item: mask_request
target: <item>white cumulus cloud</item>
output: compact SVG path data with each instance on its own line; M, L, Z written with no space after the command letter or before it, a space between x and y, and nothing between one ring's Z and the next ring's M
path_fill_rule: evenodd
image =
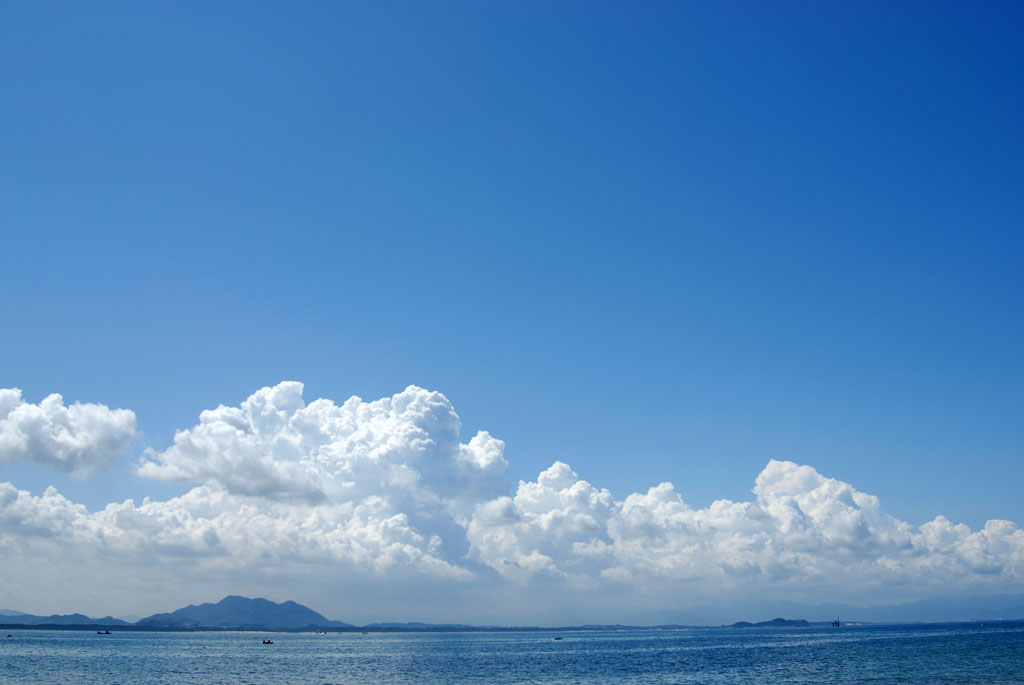
M371 572L385 572L406 567L431 575L463 579L471 574L438 558L440 541L415 532L405 514L393 512L383 500L372 497L362 502L327 505L285 504L229 493L222 489L199 486L180 497L162 501L112 503L94 514L65 498L51 487L39 497L5 483L0 484L0 543L9 546L39 538L128 560L147 559L163 562L185 562L196 569L229 566L240 568L256 565L270 567L308 563L323 563L359 568Z
M541 573L558 577L584 579L596 570L586 549L605 546L610 540L607 533L608 523L619 507L608 490L599 490L577 476L566 463L557 462L540 474L536 482L521 482L515 497L501 497L478 506L467 530L475 556L508 578L523 580L534 574Z
M1007 587L1024 580L1024 532L1010 521L990 521L981 532L939 518L918 528L882 512L878 499L837 480L825 477L811 467L773 459L757 477L751 502L716 501L707 508L690 508L669 482L618 501L580 478L565 464L557 462L532 482L520 482L516 494L479 504L467 530L473 556L513 581L526 582L537 576L556 576L587 583L599 578L611 583L644 583L650 580L684 581L718 589L773 585L801 587L842 583L858 587L912 583L937 587L945 585Z
M457 517L465 516L472 505L505 489L503 442L481 431L467 443L460 443L460 420L445 395L413 386L393 396L366 403L356 396L339 405L325 398L304 404L302 383L286 382L257 391L237 407L222 406L201 413L199 425L176 433L173 446L162 452L151 452L136 472L145 477L183 482L216 483L231 493L284 501L351 502L377 495L409 513L442 509Z
M608 490L583 479L567 464L556 461L533 480L513 484L504 477L504 443L482 430L463 443L460 419L446 396L414 386L374 402L353 397L338 405L326 398L305 402L301 383L287 382L258 390L240 404L203 411L196 426L179 431L167 449L148 451L135 470L140 476L192 484L184 495L164 501L120 502L91 513L51 488L37 495L0 483L0 553L28 569L73 564L80 572L101 563L147 571L131 577L221 578L227 586L254 577L335 579L340 588L355 577L400 585L410 576L470 588L559 588L593 598L652 593L665 604L725 594L763 593L819 599L900 586L910 598L937 591L1016 591L1024 581L1024 532L1014 522L995 520L976 531L941 517L917 527L885 513L879 499L805 465L771 460L754 480L750 501L719 500L704 508L690 507L670 481L618 499ZM134 414L95 405L64 407L58 395L28 406L15 390L0 392L2 455L56 461L66 470L85 471L134 435ZM51 444L47 451L16 445Z
M83 476L94 472L110 462L129 447L136 435L136 417L132 411L124 409L111 409L101 404L76 403L66 407L60 394L51 394L36 405L23 400L20 388L0 389L0 464L18 461L32 461L67 472Z

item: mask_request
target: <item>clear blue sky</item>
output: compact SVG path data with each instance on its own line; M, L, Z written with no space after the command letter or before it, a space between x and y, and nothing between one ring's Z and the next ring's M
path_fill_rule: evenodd
M881 497L886 511L917 525L941 513L977 528L991 517L1024 522L1024 126L1024 7L1018 3L556 3L8 2L0 5L0 322L0 387L20 387L32 403L49 394L135 410L142 435L126 463L147 446L163 449L206 408L237 404L259 387L291 379L306 383L306 397L379 399L415 384L447 394L463 420L465 437L482 428L507 442L508 477L530 480L557 458L618 497L670 479L690 504L749 499L754 477L770 458L792 459ZM87 482L29 464L0 465L0 477L37 494L49 483L92 509L112 500L184 491L117 471Z

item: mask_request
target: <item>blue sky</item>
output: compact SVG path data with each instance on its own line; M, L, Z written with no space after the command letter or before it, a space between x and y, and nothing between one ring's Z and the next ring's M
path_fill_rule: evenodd
M0 479L38 496L50 484L91 511L126 498L172 497L189 487L141 477L132 470L146 448L161 452L206 409L239 404L261 387L301 380L305 399L383 398L415 385L445 394L459 414L464 442L481 429L504 441L508 482L532 481L556 459L619 499L669 480L690 506L750 499L755 477L771 459L792 460L881 498L885 512L917 526L941 514L978 530L990 518L1024 522L1024 360L1024 194L1023 10L1016 3L301 3L99 3L5 2L0 10L1 148L0 387L20 388L31 404L56 391L66 400L132 409L139 423L133 446L97 475L82 479L25 459L0 463Z

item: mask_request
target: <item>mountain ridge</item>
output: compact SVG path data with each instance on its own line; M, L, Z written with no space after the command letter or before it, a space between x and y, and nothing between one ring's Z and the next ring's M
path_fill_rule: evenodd
M541 617L527 623L510 625L488 618L471 623L375 622L361 626L328 619L314 610L292 601L277 603L264 599L229 595L219 602L186 606L171 612L152 614L133 623L112 617L92 618L79 613L39 616L9 609L0 609L0 623L7 626L102 627L141 630L299 630L434 631L479 630L622 629L706 627L729 626L728 621L714 620L711 607L684 612L669 609L637 615L633 620L603 623L587 622L568 626L555 616ZM808 623L831 621L838 616L845 623L919 623L1018 620L1024 619L1024 593L954 598L932 598L901 604L879 605L865 608L836 603L809 605L792 602L773 602L717 608L718 615L774 616L799 615L814 617ZM768 626L774 621L749 622L739 620L734 626ZM787 623L794 625L805 619L786 619Z
M138 620L135 625L143 627L163 628L283 629L322 628L355 628L352 624L331 620L309 608L290 600L279 604L262 598L248 598L230 594L216 604L208 603L187 606L169 613L160 613Z

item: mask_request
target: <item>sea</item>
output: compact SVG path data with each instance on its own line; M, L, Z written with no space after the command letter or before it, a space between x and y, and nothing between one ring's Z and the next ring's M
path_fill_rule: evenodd
M888 626L592 631L389 633L115 632L100 636L94 631L0 630L0 682L24 684L45 683L174 683L328 684L343 683L809 683L1024 683L1024 623L892 625Z

